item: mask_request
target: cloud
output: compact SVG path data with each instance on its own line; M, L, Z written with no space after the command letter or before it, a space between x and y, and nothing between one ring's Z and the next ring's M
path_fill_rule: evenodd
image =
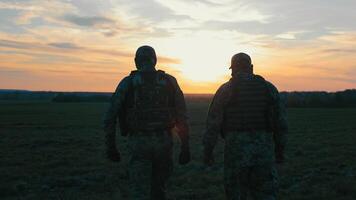
M93 29L99 32L108 37L112 37L117 35L122 29L119 25L118 21L107 17L101 16L81 16L73 14L68 14L64 16L61 18L65 21L77 26ZM126 31L131 31L127 29L126 29Z
M263 34L276 33L280 31L274 30L271 33L269 29L264 29L265 24L263 24L260 22L255 22L257 21L251 22L241 22L227 21L213 20L209 20L211 21L206 21L202 24L200 28L203 29L209 30L213 30L217 31L218 30L222 30L235 31L244 33Z
M49 43L48 46L50 46L62 49L78 49L82 48L73 43L65 42L58 42L56 43Z
M71 54L72 49L73 50L80 50L83 52L99 54L108 55L106 56L125 57L132 57L133 54L122 51L111 50L107 49L92 48L80 46L74 43L66 42L55 42L46 44L38 42L30 42L10 40L0 40L0 52L1 50L2 52L1 47L6 48L21 50L30 50L32 51L28 53L47 53L45 54L52 53L57 53L64 54L66 53ZM67 51L63 51L63 49L65 50Z
M127 63L133 62L134 55L134 51L129 51L117 49L79 46L78 44L70 42L54 42L50 43L30 42L11 40L0 40L0 56L2 55L14 57L26 56L23 60L16 59L12 60L12 59L5 61L11 63L13 60L13 66L17 66L23 64L29 65L44 66L50 64L54 66L57 64L65 66L79 65L84 68L97 65L104 67L106 66L111 67L117 65L126 63L126 67L131 67ZM158 60L160 64L177 64L181 62L177 59L163 56L159 56ZM5 60L0 63L4 64Z
M278 0L273 3L255 0L243 0L231 6L234 14L239 15L241 7L246 6L250 10L254 10L262 16L267 16L266 20L263 21L259 20L242 21L234 18L228 19L223 19L223 17L218 17L214 19L208 18L203 21L198 28L207 30L218 31L224 30L252 34L266 34L272 37L276 36L296 40L312 40L328 34L335 30L343 30L347 31L356 30L356 24L351 19L356 19L356 13L352 10L356 6L356 2L349 1L339 2L330 2L326 3L318 1L288 1ZM288 37L285 33L302 32L293 36L289 34ZM252 12L246 12L247 15Z
M210 6L216 7L223 6L223 4L208 0L193 0L195 1L189 0L182 0L188 4L197 3L204 4Z
M20 12L25 16L30 16L44 18L46 19L61 15L65 14L64 13L76 11L74 7L67 1L53 1L31 0L24 0L18 1L15 0L3 1L4 0L0 1L0 9L7 9L12 11L15 12L15 11ZM57 12L53 12L54 9Z
M318 29L318 28L313 29L313 30L307 27L297 26L293 27L289 25L284 25L279 22L272 22L264 23L256 21L241 21L243 22L237 21L238 22L230 21L224 21L213 20L202 23L198 29L202 29L215 31L219 31L224 30L253 35L269 35L267 36L283 39L308 40L315 39L323 35L330 34L330 30L323 28Z
M30 73L26 70L22 69L15 69L8 67L4 67L0 66L0 71L3 76L6 75L4 76L12 75L16 75L21 74L26 75L24 74Z
M176 13L182 15L186 15L190 17L191 25L199 25L207 21L213 21L236 22L240 22L247 21L251 22L256 21L263 23L267 22L270 16L260 12L259 10L253 7L248 4L244 4L239 1L234 2L230 1L207 1L175 0L157 0L163 5L170 8Z
M302 74L311 74L319 82L317 86L324 89L333 88L345 88L354 83L339 85L333 83L355 79L351 75L347 75L355 61L356 22L354 23L356 1L342 0L337 2L316 0L287 1L281 0L271 2L256 0L129 0L61 0L54 1L32 0L0 0L0 65L16 69L27 69L31 71L44 73L41 79L49 80L60 73L83 73L84 77L93 80L91 74L121 72L114 82L134 67L133 59L136 48L143 44L152 44L163 57L159 57L159 66L184 80L185 89L198 88L186 79L199 77L201 68L206 69L202 61L207 62L211 76L209 80L226 72L220 69L235 51L244 51L252 54L257 72L278 75L288 74L288 78L282 80L279 84L288 86L287 89L307 87L316 83L311 77L308 84L298 85L303 79ZM333 80L329 78L330 73L346 73ZM46 79L46 72L52 77ZM178 67L182 72L174 72ZM334 85L327 84L327 79ZM313 66L305 66L306 62ZM356 75L354 71L348 74ZM214 86L209 85L206 90Z
M92 27L97 27L114 25L117 23L113 20L105 17L99 16L85 16L71 15L67 15L62 18L66 21L79 26Z
M20 1L16 0L1 0L0 3L0 9L5 9L22 10L33 10L34 8L34 6L30 7L28 3L31 3L31 0L24 0ZM28 6L25 6L26 5Z
M86 16L97 16L106 15L110 12L113 7L113 1L109 0L73 0L68 2L75 7L78 12L77 14L80 14Z
M191 17L187 15L183 15L177 14L171 9L160 3L155 0L136 1L128 0L120 0L120 6L125 7L126 7L130 14L141 18L142 19L137 19L135 20L142 21L153 23L161 23L165 21L174 20L174 21L189 20L191 19Z
M345 54L343 53L350 54L356 54L356 49L343 49L333 48L331 49L324 49L323 52L328 53L338 53Z
M164 28L160 28L159 26L154 26L148 25L144 22L136 24L124 23L120 21L123 21L113 17L97 16L81 16L74 14L67 15L63 16L62 15L61 19L73 25L89 29L92 31L99 32L107 37L113 37L119 35L123 37L129 37L129 39L142 37L147 38L162 37L169 37L173 33Z
M34 48L34 44L26 42L22 42L9 40L0 40L0 47L5 47L19 49L27 49Z

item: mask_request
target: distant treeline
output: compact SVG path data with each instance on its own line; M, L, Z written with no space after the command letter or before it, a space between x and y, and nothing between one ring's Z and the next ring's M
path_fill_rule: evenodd
M335 107L356 107L356 89L351 89L343 91L335 92L281 92L281 97L288 107ZM0 100L15 101L40 101L63 102L110 102L111 93L85 92L37 92L33 91L13 90L0 90ZM211 101L213 95L188 94L186 97L187 101L192 102L204 102Z
M111 94L105 93L60 93L56 95L55 95L52 100L54 102L107 102L110 100Z
M52 100L55 96L57 94L56 92L36 91L16 90L0 90L0 100L15 101L52 101Z
M109 101L112 94L111 93L89 92L67 92L37 91L15 90L0 90L0 100L15 101L40 101L63 102L107 102Z
M356 89L351 89L343 91L335 92L281 92L281 97L285 102L288 107L356 107Z

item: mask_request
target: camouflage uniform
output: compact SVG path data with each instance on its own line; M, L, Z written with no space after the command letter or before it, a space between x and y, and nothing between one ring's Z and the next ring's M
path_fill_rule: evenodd
M164 79L159 83L164 85L169 84L170 92L173 100L174 120L172 126L177 127L179 136L183 146L187 144L189 149L188 138L188 126L186 122L186 107L183 94L175 78L161 71L157 71L152 67L141 67L136 71L132 72L130 76L125 77L119 84L115 92L112 97L110 106L106 114L104 122L105 127L107 148L116 150L115 137L115 130L117 119L118 119L121 135L128 135L129 161L128 167L131 198L136 200L154 199L156 200L165 199L166 182L171 174L173 165L172 158L172 147L173 143L170 128L159 130L147 130L143 127L126 126L126 125L135 119L127 119L130 114L134 117L138 117L126 110L129 104L133 102L127 102L134 100L129 98L130 94L136 95L133 91L137 85L145 85L144 79L144 75L148 73L153 74L159 73Z
M277 177L274 154L282 156L286 142L287 124L284 108L281 102L278 91L273 85L260 77L249 73L238 73L228 82L224 84L218 89L210 106L207 121L207 129L203 141L206 152L212 152L217 142L218 137L221 133L225 140L224 157L224 176L225 192L228 200L234 200L247 199L248 195L257 200L272 200L276 199L277 187ZM233 79L246 80L256 78L262 79L265 84L270 97L270 110L268 113L271 125L273 131L263 130L250 131L244 130L224 130L224 122L226 120L226 108L232 95L237 90L233 86Z

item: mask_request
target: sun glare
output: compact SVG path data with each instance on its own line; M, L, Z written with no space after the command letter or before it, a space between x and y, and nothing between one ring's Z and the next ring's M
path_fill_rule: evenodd
M178 37L173 40L168 40L153 45L158 47L158 51L165 53L168 52L167 56L177 58L181 61L179 64L171 66L181 73L183 77L193 82L214 82L221 79L230 74L229 65L231 56L239 50L244 51L237 45L230 41L226 41L211 35L208 33L199 33L201 34L190 35L186 35ZM172 45L175 49L171 49Z

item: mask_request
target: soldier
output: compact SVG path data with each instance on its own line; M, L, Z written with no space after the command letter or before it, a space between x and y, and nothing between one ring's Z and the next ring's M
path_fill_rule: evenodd
M142 46L136 51L135 62L137 69L121 81L112 97L110 106L105 117L104 123L106 135L107 157L112 161L120 161L120 154L116 147L115 138L115 133L116 121L118 120L121 134L128 137L129 154L130 158L128 166L130 187L132 199L143 200L149 199L160 200L166 199L165 192L167 180L171 174L173 165L172 158L172 146L173 144L171 132L172 128L176 129L181 141L181 151L179 157L179 163L183 165L190 161L190 156L187 119L185 102L183 94L175 78L163 71L155 69L157 59L154 49L149 46Z
M284 152L286 141L286 135L288 128L284 108L281 102L278 90L273 85L260 76L253 73L253 67L250 56L244 53L238 53L232 57L231 64L232 78L220 87L216 93L210 106L207 119L207 129L203 138L204 150L204 163L209 166L214 163L213 151L220 133L225 142L224 153L224 183L226 196L228 200L245 200L250 195L252 199L259 200L272 200L276 199L277 187L277 175L275 167L275 163L284 163Z

